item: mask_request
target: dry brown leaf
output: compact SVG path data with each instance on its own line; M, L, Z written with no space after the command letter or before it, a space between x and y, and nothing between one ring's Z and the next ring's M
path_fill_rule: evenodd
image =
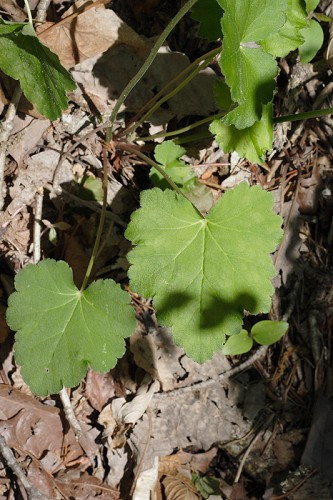
M191 470L196 472L200 472L204 474L207 472L211 462L216 455L217 451L216 446L207 452L194 454L185 452L181 450L175 454L167 456L160 457L159 470L160 476L167 475L176 475L180 468L184 468L185 467Z
M5 438L9 446L33 454L36 458L40 460L44 468L50 472L65 466L67 461L73 460L82 455L82 451L75 438L73 431L69 430L66 436L68 452L64 460L62 456L63 440L63 428L59 409L46 405L6 384L0 384L0 432Z
M58 489L69 498L75 498L75 500L88 500L96 498L99 500L115 500L119 498L119 492L105 484L97 478L86 473L85 473L77 480L72 480L66 481L66 476L64 481L56 481L56 485L60 488Z
M70 15L68 21L65 19L56 25L52 23L44 23L38 35L41 41L59 56L61 62L66 68L70 68L79 63L103 53L113 46L124 44L131 47L140 52L145 52L146 45L142 38L138 35L117 16L113 10L103 8L105 6L98 6L90 9L77 15L74 19Z
M177 476L167 476L163 479L163 483L167 500L197 500L200 496L197 491L191 480L182 475L178 474Z
M90 369L87 374L86 380L85 391L86 396L91 406L98 411L101 412L103 408L111 398L113 398L116 394L116 389L114 379L111 372L106 373L102 374Z
M0 10L2 11L6 11L10 16L13 21L18 22L24 22L26 18L26 15L22 9L20 8L15 0L0 0Z

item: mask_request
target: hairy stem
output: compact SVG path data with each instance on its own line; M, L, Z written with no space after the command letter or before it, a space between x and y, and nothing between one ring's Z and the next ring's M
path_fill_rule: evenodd
M102 185L103 191L103 200L102 209L99 222L97 233L92 252L87 268L83 282L81 288L81 293L85 289L89 280L99 249L100 242L105 221L106 215L107 204L108 182L108 173L107 164L106 151L103 147L103 181Z
M152 141L158 138L166 138L179 135L185 133L198 127L206 123L210 123L212 121L216 119L221 118L228 112L226 111L221 112L221 113L207 117L187 126L181 128L174 131L157 133L151 136L139 137L136 139L143 141Z
M155 104L160 98L164 96L167 91L175 85L176 85L178 81L184 78L195 68L203 61L209 59L210 61L217 55L221 52L221 46L220 46L205 54L197 59L187 67L180 73L178 74L167 84L150 100L146 103L136 115L132 118L124 129L120 131L119 135L117 134L117 139L124 136L128 135L134 131L137 127L136 123L140 118L144 112Z
M323 109L319 109L306 112L289 115L286 115L278 117L273 118L273 122L276 123L291 122L309 119L316 118L333 114L333 108L327 108Z
M159 50L171 32L182 18L191 8L195 4L197 0L188 0L185 4L172 19L157 40L148 57L143 65L134 77L129 82L122 93L115 106L110 117L110 123L106 138L108 143L112 139L113 127L116 117L122 105L130 93L141 79L152 64Z
M28 0L24 0L25 8L27 13L29 24L30 24L32 28L33 26L33 21L31 12L30 7Z
M167 101L182 90L185 86L189 84L192 79L203 69L208 66L211 60L209 60L204 62L204 63L200 65L186 78L174 89L158 101L157 101L155 105L150 109L145 114L136 124L136 128L140 126L144 122L148 120L157 109L161 107L163 103Z

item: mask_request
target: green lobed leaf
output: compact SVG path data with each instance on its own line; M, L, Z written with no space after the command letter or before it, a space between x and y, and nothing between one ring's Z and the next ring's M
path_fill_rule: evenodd
M253 344L253 340L249 336L247 330L241 329L240 333L230 336L227 340L222 350L223 354L228 355L237 355L245 353L251 350Z
M251 332L252 336L256 342L262 345L270 345L280 340L287 331L289 327L288 323L283 321L278 321L264 320L257 323L252 327Z
M111 369L125 352L125 338L131 335L135 327L134 310L129 306L130 296L111 280L101 280L93 282L82 294L76 287L73 281L72 271L65 262L48 259L36 265L28 265L17 274L15 281L16 292L10 296L7 318L10 328L16 331L15 356L17 363L22 366L22 376L35 394L41 396L58 392L64 387L73 387L79 384L89 367L100 372L105 372Z
M272 33L276 33L283 25L286 18L287 0L217 0L225 12L222 19L223 47L220 63L226 82L230 88L233 101L238 104L235 108L227 114L223 121L227 125L233 125L240 129L250 127L256 121L260 120L262 112L262 105L269 103L272 99L276 84L274 80L278 72L277 64L273 57L262 49L257 43L266 38Z
M188 201L173 191L162 191L157 188L141 193L141 208L134 213L125 235L136 247L129 253L131 289L147 297L152 297L159 321L166 326L171 326L176 343L183 346L189 356L201 363L210 358L214 352L222 349L225 342L225 335L240 333L244 309L254 314L269 311L273 289L271 280L276 273L269 254L274 250L282 237L281 218L272 212L273 196L257 186L249 187L245 182L222 196L204 220Z
M302 35L304 38L304 42L299 48L300 59L302 63L307 63L311 61L316 55L322 46L324 41L324 34L322 29L319 23L316 20L312 19L309 22L309 26L301 31Z
M216 40L221 37L222 33L220 20L223 12L220 6L217 2L217 0L198 0L195 4L192 9L192 18L200 22L200 25L198 33L202 38L206 38L207 40L212 41Z
M260 42L260 44L266 52L270 53L275 57L285 57L289 52L298 48L303 44L304 38L302 34L302 30L307 27L308 23L307 18L307 13L304 6L303 0L288 0L287 17L286 21L282 29L277 32L272 34Z
M267 104L269 105L264 106L261 120L255 123L250 127L239 131L235 126L224 124L222 120L214 120L210 126L210 130L215 136L222 150L226 153L236 151L242 157L246 157L250 162L262 165L265 159L267 152L272 148L273 138L273 130L272 103Z
M45 46L40 42L31 26L26 24L7 24L0 18L0 67L3 72L14 79L19 81L23 92L27 98L41 114L52 120L59 118L68 105L66 91L74 90L76 86L70 75L61 65L58 56L53 53Z

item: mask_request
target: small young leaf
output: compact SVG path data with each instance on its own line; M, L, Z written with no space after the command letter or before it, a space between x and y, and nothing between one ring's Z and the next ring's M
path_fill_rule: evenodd
M261 120L255 123L250 127L239 131L236 127L226 125L220 120L214 120L210 126L210 130L215 136L222 150L226 153L236 151L241 157L245 157L251 162L262 165L264 161L267 151L271 150L273 139L273 130L272 107L272 102L264 107Z
M179 158L187 151L172 141L165 141L155 148L155 159L166 171L171 178L183 191L197 208L203 212L207 212L212 207L213 199L210 189L206 186L200 183L196 175L190 166ZM150 177L153 184L163 190L170 187L164 177L154 168L151 168Z
M316 20L312 19L309 22L309 26L301 31L302 35L304 38L304 43L299 48L300 59L303 64L308 63L314 58L318 51L322 47L324 40L324 34L322 29L319 23Z
M239 105L227 114L223 121L227 125L234 125L239 129L250 127L254 122L260 120L262 112L262 105L271 102L276 84L274 79L277 75L278 71L276 62L273 57L262 49L257 43L268 37L271 33L275 33L284 25L287 6L286 0L217 0L225 12L222 19L223 47L220 64L226 81L230 88L232 99Z
M184 186L187 182L196 178L194 171L182 160L179 158L186 153L186 150L182 147L170 140L164 142L156 147L154 156L157 163L164 167L166 171L173 181L180 187ZM165 189L169 187L169 185L165 179L156 169L152 168L150 174L151 180L155 186Z
M222 196L206 217L202 219L188 201L173 191L162 191L157 188L141 193L141 208L134 213L125 235L136 247L127 255L131 266L129 272L132 289L145 296L153 298L159 321L163 324L172 327L176 343L183 346L189 356L201 363L210 358L214 352L221 350L225 342L225 335L237 334L241 328L244 309L255 314L269 310L273 291L271 280L276 273L269 255L276 247L282 237L281 218L272 212L273 202L272 194L262 190L259 186L249 187L245 182Z
M303 0L288 0L287 17L285 24L278 32L270 34L269 36L260 42L260 44L266 52L270 53L275 57L284 57L291 51L300 47L304 41L304 38L301 31L307 26L307 13L304 7Z
M7 312L7 321L12 330L16 331L15 354L16 361L22 366L22 376L35 394L40 396L58 392L64 387L75 387L85 375L89 366L97 371L106 372L116 365L117 359L123 355L125 350L124 338L128 337L133 331L135 326L134 310L129 306L130 296L111 280L100 280L93 283L82 293L74 285L72 271L65 262L48 259L36 265L29 265L18 273L15 280L16 292L10 296Z
M320 0L305 0L307 12L310 13L310 12L315 10L316 9L318 5Z
M2 71L14 79L19 81L23 92L29 101L36 107L37 111L51 120L54 120L60 117L63 110L67 109L68 103L66 96L66 91L75 90L75 84L70 75L61 65L58 57L39 41L32 27L26 24L7 24L0 18L0 67Z
M198 0L192 9L192 18L200 22L200 27L198 33L202 38L206 38L207 40L212 41L216 40L221 37L222 33L221 26L221 19L223 12L216 0Z
M289 326L287 322L281 321L275 321L265 320L257 323L252 327L251 332L252 336L256 342L262 345L270 345L280 340L287 330Z
M241 329L240 333L230 336L227 340L221 352L226 355L237 355L245 353L251 350L253 344L253 340L249 336L247 330Z

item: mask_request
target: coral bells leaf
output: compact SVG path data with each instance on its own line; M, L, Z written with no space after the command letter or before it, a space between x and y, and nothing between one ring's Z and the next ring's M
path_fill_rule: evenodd
M125 352L125 339L133 332L135 325L134 310L129 306L130 296L110 279L93 282L84 292L79 291L73 281L72 271L65 262L48 259L36 265L29 265L18 273L15 280L16 291L10 296L7 317L8 325L16 332L15 353L16 360L22 367L22 376L36 396L59 392L63 386L72 387L77 386L89 367L101 372L105 372L111 369Z
M281 218L272 211L274 196L257 186L249 187L245 182L223 195L206 217L202 218L188 201L176 193L169 190L163 191L157 188L141 193L141 208L134 213L125 235L136 246L128 255L131 266L129 272L132 289L147 297L152 297L159 321L166 326L171 326L176 343L182 346L190 357L201 363L223 348L227 335L240 333L244 309L254 314L269 311L273 289L271 280L276 273L269 254L274 251L282 236Z

